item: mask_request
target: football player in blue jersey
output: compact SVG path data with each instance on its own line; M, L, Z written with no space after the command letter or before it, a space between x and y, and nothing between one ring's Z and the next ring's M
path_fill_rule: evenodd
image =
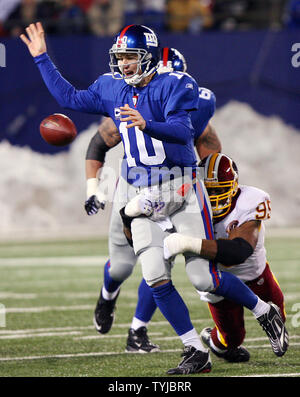
M100 125L97 132L92 138L89 144L86 156L87 198L85 206L88 215L93 215L97 213L100 208L104 208L106 198L100 189L99 180L99 172L104 164L106 152L117 145L121 141L121 137L113 121L109 118L105 118ZM127 341L126 351L131 352L155 352L159 350L158 346L150 341L147 334L147 325L154 313L157 307L154 300L151 289L143 279L140 284L138 290L138 300L136 310L129 331ZM211 91L202 87L199 90L199 106L198 110L192 113L192 121L195 131L195 136L194 143L200 159L202 159L212 153L221 152L221 143L213 127L209 122L215 110L215 96ZM119 289L113 294L109 294L104 283L100 291L100 295L95 309L94 318L94 323L97 331L103 334L108 333L113 323L115 306ZM160 65L159 64L158 73L168 73L176 71L183 72L187 72L187 64L185 58L177 49L165 47L162 50ZM105 265L104 271L104 275L109 271L110 261L108 260ZM115 219L119 224L118 228L122 229L122 224L121 217ZM126 249L124 252L126 258Z
M191 321L187 307L171 281L171 263L163 257L163 240L171 229L194 237L214 239L209 198L203 183L199 176L194 148L194 131L191 121L191 112L197 109L199 101L198 87L194 79L185 73L176 72L157 74L160 57L159 41L152 29L141 25L130 25L123 28L117 35L109 52L111 73L103 74L86 90L77 90L63 78L48 56L42 23L36 23L26 27L27 37L24 33L20 37L28 48L50 92L62 107L84 112L100 114L111 117L121 134L125 155L121 174L114 199L111 220L109 251L111 264L107 278L108 291L113 294L124 280L130 276L137 255L141 263L143 277L151 289L156 304L184 344L183 358L177 367L168 370L167 374L187 374L211 371L211 361L209 351L202 343ZM197 290L215 293L246 307L258 316L268 312L271 306L264 302L234 275L220 271L214 262L202 258L197 254L188 251L185 255L186 272L191 282ZM117 247L124 244L124 236L121 230L114 230L114 219L125 207L128 202L138 205L139 199L131 201L142 192L152 197L152 206L157 200L162 206L157 219L144 216L135 217L130 224L135 257L129 263L125 263Z

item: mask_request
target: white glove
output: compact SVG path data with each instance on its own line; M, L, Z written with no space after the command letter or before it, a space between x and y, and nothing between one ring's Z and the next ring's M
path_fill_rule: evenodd
M169 259L176 256L177 254L182 253L189 251L200 255L202 243L202 239L198 238L195 238L181 234L177 233L173 233L164 239L164 258L168 260Z
M129 201L125 207L125 214L130 217L136 217L140 215L143 215L150 216L153 212L152 204L150 200L146 198L143 194L139 194Z

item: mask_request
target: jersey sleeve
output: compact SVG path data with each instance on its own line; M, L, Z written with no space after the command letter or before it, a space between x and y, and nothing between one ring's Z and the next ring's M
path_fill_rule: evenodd
M254 220L259 220L261 221L270 219L271 215L271 203L269 194L259 189L254 188L247 189L247 193L242 195L239 199L239 205L238 209L239 215L239 224L241 225L246 222Z
M193 128L194 126L195 134L194 139L197 140L201 135L205 129L209 121L214 114L216 106L216 98L213 92L208 89L199 86L199 105L197 110L191 113Z
M38 67L44 81L48 89L53 96L62 107L84 112L89 113L95 113L102 114L106 113L104 109L102 98L102 87L101 83L103 75L97 80L86 90L78 90L63 77L52 62L48 55L46 53L34 58L34 60Z
M164 113L164 117L167 118L168 114L175 111L182 110L188 111L197 109L198 105L198 87L194 79L188 75L184 73L178 72L172 72L167 75L164 82L163 91L164 99L163 97Z

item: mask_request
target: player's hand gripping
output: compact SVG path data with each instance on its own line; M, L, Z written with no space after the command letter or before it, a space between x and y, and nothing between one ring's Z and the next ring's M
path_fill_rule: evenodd
M21 40L26 44L30 53L33 57L35 57L42 54L46 52L47 50L44 30L42 25L39 21L35 24L33 23L29 25L26 29L26 30L28 37L24 34L20 35Z
M122 107L120 107L121 113L120 111L121 116L128 116L126 117L121 117L121 121L127 122L125 121L131 121L133 122L125 127L129 128L137 126L140 130L144 130L146 126L146 122L139 112L137 110L130 108L128 104L124 104L126 105Z
M85 202L85 209L88 215L92 215L97 214L99 209L104 209L105 207L105 202L100 202L96 195L92 195L92 196L88 198Z

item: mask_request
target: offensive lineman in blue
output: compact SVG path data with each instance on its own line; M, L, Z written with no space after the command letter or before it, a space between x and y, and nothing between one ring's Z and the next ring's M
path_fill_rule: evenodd
M144 192L155 201L157 196L163 205L160 214L161 218L155 220L150 217L137 217L132 221L131 228L134 252L141 260L143 277L152 288L155 301L160 310L180 337L184 345L183 359L177 367L169 370L167 374L185 374L211 371L211 362L209 352L203 345L191 322L187 307L171 282L171 263L163 258L163 240L173 227L180 233L195 237L213 239L211 212L208 195L196 173L196 157L193 149L194 131L191 123L190 112L198 108L198 86L191 77L183 73L167 73L160 75L155 72L161 55L157 35L150 29L141 25L129 25L122 29L115 39L110 52L111 61L110 66L112 73L102 75L86 90L77 90L62 77L48 56L42 24L38 23L29 26L26 30L28 37L21 35L36 63L49 90L61 106L75 110L109 116L113 119L121 134L127 164L119 183L114 205L115 214L140 193ZM270 305L262 301L244 284L230 273L220 272L215 264L193 253L185 253L186 269L189 278L197 290L213 292L236 302L250 309L256 317L269 312ZM111 264L110 275L117 285L128 277L132 270L131 265L127 268L125 263L121 268L113 265L113 257L118 252L110 253Z

